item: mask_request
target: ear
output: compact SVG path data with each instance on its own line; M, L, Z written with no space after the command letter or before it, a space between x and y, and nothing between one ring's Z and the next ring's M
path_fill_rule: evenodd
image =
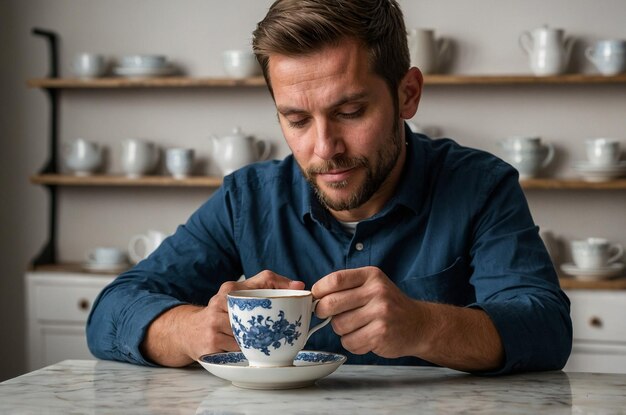
M409 119L413 117L417 111L418 106L421 96L423 81L423 77L421 71L415 67L411 67L402 80L398 88L399 110L400 117L403 119Z

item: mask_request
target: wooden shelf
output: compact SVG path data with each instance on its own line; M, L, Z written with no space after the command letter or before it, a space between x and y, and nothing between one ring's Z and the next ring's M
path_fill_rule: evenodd
M609 76L585 74L572 74L568 75L551 76L515 75L426 75L424 79L425 85L511 85L520 84L524 85L535 84L577 84L581 85L590 84L603 84L626 83L626 74L622 74L614 76Z
M145 176L138 178L130 178L118 175L102 175L80 176L57 174L42 174L29 177L32 184L45 185L72 186L115 186L122 187L127 186L144 187L219 187L222 183L222 177L194 176L183 179L175 179L169 176ZM626 190L626 179L616 180L596 183L573 179L530 179L520 181L522 188L527 189L558 190L583 190L587 189L608 190Z
M520 185L525 189L554 190L586 190L590 189L595 190L626 190L626 179L620 179L602 182L590 182L578 179L527 179L520 181Z
M28 86L34 88L63 89L99 89L132 88L205 88L228 87L256 87L265 86L265 81L263 77L247 78L243 79L225 78L198 78L176 77L162 77L128 78L104 77L93 79L65 78L47 78L31 79L26 82Z
M592 281L582 281L571 278L560 278L559 280L562 289L568 289L573 290L578 289L601 290L622 290L626 289L626 278L620 278L604 280Z
M199 88L234 87L258 87L266 85L263 77L258 77L242 79L224 78L158 77L134 78L104 77L93 79L63 78L40 78L27 80L27 86L35 88L62 89L98 89L131 88ZM610 76L579 74L540 77L531 75L425 75L425 85L521 85L544 84L607 84L626 83L626 74Z
M136 187L209 187L214 188L219 187L222 183L222 178L218 177L200 176L194 176L183 179L178 179L168 176L145 176L138 178L129 178L125 176L109 175L75 176L71 175L51 174L43 174L30 177L31 183L45 185L74 186L97 186Z

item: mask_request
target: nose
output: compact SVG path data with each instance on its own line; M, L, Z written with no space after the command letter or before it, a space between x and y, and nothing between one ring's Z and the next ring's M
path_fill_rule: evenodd
M333 125L333 123L325 119L321 119L316 122L315 135L316 133L315 142L314 154L321 159L325 160L329 160L345 152L345 146L340 129Z

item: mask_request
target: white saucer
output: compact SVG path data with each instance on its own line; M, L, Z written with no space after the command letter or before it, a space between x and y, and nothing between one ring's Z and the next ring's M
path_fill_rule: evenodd
M625 266L623 262L615 262L606 267L594 269L582 269L571 263L565 263L561 265L561 270L567 274L571 275L580 280L589 281L595 281L620 276L624 270Z
M617 163L609 165L598 165L583 161L574 164L573 166L574 170L586 180L591 181L605 181L621 177L626 175L626 161L618 161Z
M164 76L172 74L174 72L175 68L171 66L155 67L126 67L118 66L113 69L113 73L116 75L126 77L139 77L160 76Z
M315 381L332 373L346 361L346 357L340 354L318 351L300 351L294 361L294 366L286 367L272 367L268 368L250 367L242 352L232 352L218 353L201 356L198 361L207 370L214 375L226 380L231 381L233 385L243 388L254 389L287 389L300 388L312 385Z
M90 262L86 262L82 264L82 269L89 272L104 273L116 273L114 274L120 273L129 269L131 265L128 263L110 264L106 264Z

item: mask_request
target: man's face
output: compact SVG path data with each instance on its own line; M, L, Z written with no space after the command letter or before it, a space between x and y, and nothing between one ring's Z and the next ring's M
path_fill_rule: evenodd
M359 217L369 217L378 211L393 192L404 156L404 139L397 111L386 83L370 71L366 51L355 42L345 42L340 45L329 47L310 55L293 57L273 54L270 59L269 72L280 124L288 145L308 181L313 185L322 203L332 211L352 211Z

